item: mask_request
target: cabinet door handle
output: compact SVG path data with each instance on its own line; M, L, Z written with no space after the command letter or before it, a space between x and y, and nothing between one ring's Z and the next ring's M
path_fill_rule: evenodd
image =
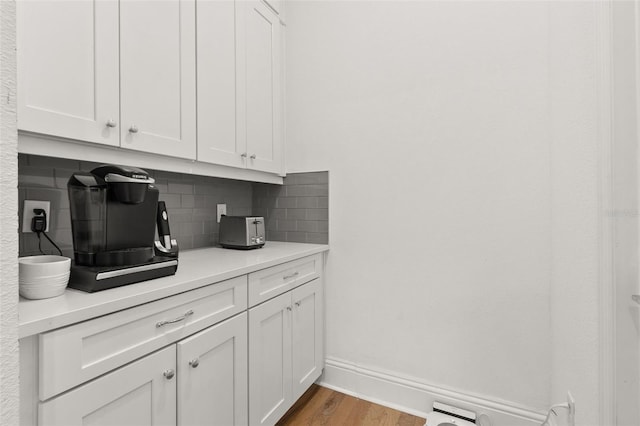
M164 326L168 324L171 324L186 320L188 317L194 314L194 310L190 310L186 312L186 313L179 317L169 320L164 320L156 323L156 327L159 328Z
M129 132L132 133L138 133L139 130L136 125L132 125L129 129Z
M169 370L165 370L163 374L164 376L167 380L171 380L174 376L175 375L175 371L172 369L167 369Z
M290 306L288 306L286 307L287 311L292 311L292 307Z
M196 358L190 361L189 360L189 365L193 368L197 368L199 365L199 360L200 359Z
M245 152L241 154L242 159L243 158L246 158L247 157L247 153Z
M283 277L283 280L285 280L293 278L299 275L299 272L295 272L295 273Z
M300 301L296 302L295 301L295 306L298 307L302 304L301 303Z
M640 294L636 295L635 294L630 297L637 303L640 304Z
M250 159L254 160L255 158L256 160L256 154L252 154L250 157Z
M106 126L110 128L114 128L118 125L117 124L113 119L109 119L106 123Z

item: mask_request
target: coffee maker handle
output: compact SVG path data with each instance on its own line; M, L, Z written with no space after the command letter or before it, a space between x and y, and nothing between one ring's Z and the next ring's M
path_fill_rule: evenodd
M165 256L177 256L178 252L178 247L175 239L171 239L168 215L165 202L163 201L158 201L157 212L157 218L156 218L158 234L160 241L156 241L155 246L156 255Z

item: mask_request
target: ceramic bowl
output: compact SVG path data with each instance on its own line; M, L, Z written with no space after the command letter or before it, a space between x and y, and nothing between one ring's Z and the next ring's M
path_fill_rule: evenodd
M37 256L19 257L19 277L26 280L39 279L46 277L59 276L59 275L70 272L71 259L67 257L54 255L41 255Z

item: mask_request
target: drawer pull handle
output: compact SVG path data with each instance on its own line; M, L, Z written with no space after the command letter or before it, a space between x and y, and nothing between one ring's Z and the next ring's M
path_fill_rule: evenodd
M164 371L163 375L167 380L171 380L174 376L175 374L174 370L170 369L165 371Z
M283 277L283 280L285 280L293 278L299 275L299 272L295 272L295 273Z
M200 359L196 358L190 361L189 360L189 365L193 368L197 368L199 365L199 360Z
M301 305L301 302L297 301L299 302L295 302L295 306L298 307Z
M288 306L286 307L287 311L292 311L292 307L290 306Z
M161 321L156 323L156 327L159 328L164 326L168 324L171 324L186 320L188 317L194 314L194 310L190 310L181 316L174 319Z

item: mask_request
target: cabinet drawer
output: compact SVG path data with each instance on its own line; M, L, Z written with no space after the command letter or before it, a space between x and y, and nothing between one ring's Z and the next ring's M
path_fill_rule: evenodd
M249 274L249 307L254 306L300 285L319 277L322 269L322 254L316 254Z
M59 393L107 372L236 314L247 308L247 277L242 276L125 310L40 335L39 372L40 381L39 396L42 401Z

